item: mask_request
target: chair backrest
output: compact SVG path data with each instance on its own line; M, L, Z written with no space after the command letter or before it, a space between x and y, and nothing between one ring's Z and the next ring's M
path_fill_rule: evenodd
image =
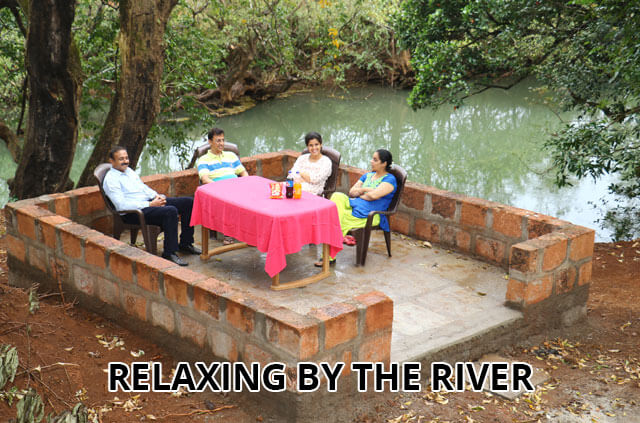
M387 210L389 212L396 213L399 202L401 196L407 179L407 173L405 169L400 166L396 164L392 164L391 169L387 172L394 175L396 179L397 185L397 189Z
M112 167L110 163L103 163L98 165L94 171L94 176L98 181L98 185L104 201L109 211L114 214L118 215L114 205L106 194L103 187L104 177L105 179L106 174Z
M334 149L326 146L322 146L322 154L328 157L332 161L332 166L331 173L325 183L323 195L328 198L327 195L335 192L337 182L339 167L341 159L341 153ZM309 152L308 148L305 148L302 152L302 154L308 154Z
M204 155L209 151L210 147L209 143L207 142L197 147L187 168L191 168L195 166L197 159ZM225 144L223 150L226 151L230 151L234 153L239 157L240 157L238 146L236 144L225 141Z

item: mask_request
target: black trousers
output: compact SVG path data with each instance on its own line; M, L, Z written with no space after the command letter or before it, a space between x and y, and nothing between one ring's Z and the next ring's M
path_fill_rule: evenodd
M193 202L193 197L166 197L166 206L158 207L147 207L142 209L147 224L157 225L161 227L164 233L164 250L163 255L167 256L176 252L181 247L185 247L194 243L194 229L190 224ZM136 214L127 214L122 216L124 223L134 224L140 222ZM178 216L180 216L181 228L180 241L178 244Z

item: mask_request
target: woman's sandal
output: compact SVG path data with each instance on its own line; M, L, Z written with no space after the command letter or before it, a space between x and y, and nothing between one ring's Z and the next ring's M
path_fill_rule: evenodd
M343 237L343 243L349 246L352 246L356 245L356 240L353 236L349 235L347 235Z
M314 262L314 266L317 267L323 267L323 261L321 260ZM331 266L335 265L336 261L336 259L330 259L329 261L329 265Z

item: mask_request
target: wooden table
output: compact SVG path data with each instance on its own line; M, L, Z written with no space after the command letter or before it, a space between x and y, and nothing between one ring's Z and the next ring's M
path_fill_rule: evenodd
M335 203L304 191L301 199L269 199L269 183L274 181L257 176L249 176L218 181L198 187L195 194L191 225L202 225L202 260L206 260L215 255L249 246L255 246L260 252L266 252L265 270L272 279L271 289L280 290L304 286L321 280L329 276L329 256L334 257L342 248L342 235ZM320 273L309 277L285 283L280 283L279 273L286 267L286 254L296 253L306 244L323 244L323 265ZM242 242L222 246L209 250L209 229L223 233Z

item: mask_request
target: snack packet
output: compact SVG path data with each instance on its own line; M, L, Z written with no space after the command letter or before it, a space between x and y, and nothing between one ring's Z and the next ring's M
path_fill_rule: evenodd
M270 187L270 198L275 199L280 199L284 198L284 193L283 184L279 182L271 182L269 183Z

